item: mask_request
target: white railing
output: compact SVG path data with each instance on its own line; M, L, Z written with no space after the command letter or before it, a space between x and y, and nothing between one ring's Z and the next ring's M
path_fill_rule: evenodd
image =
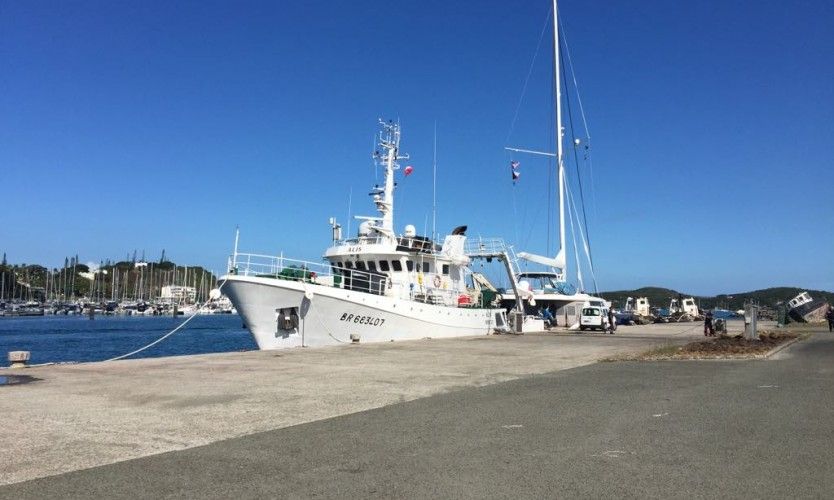
M337 241L337 245L350 245L348 246L358 245L381 244L387 243L391 240L387 236L377 235L378 236L373 236L350 238L345 239Z
M329 265L319 262L313 262L286 258L282 256L276 256L242 253L238 253L229 257L229 274L245 276L279 277L283 272L285 276L293 274L303 275L306 270L308 274L313 273L317 276L330 276L332 273ZM297 274L287 270L298 270Z
M482 238L468 238L465 243L464 248L465 254L471 257L488 256L497 256L510 253L510 247L500 238Z
M354 290L380 295L385 294L386 290L390 285L390 279L382 273L365 271L356 269L334 267L326 263L306 261L282 257L256 254L239 253L229 257L229 274L279 279L304 282Z

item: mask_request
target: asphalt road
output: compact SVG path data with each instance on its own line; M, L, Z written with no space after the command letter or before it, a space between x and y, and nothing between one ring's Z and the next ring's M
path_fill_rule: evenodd
M788 348L770 360L601 363L479 388L467 389L336 418L242 437L208 445L0 487L0 498L90 498L180 497L201 498L517 498L588 497L785 498L834 497L834 336L826 332Z

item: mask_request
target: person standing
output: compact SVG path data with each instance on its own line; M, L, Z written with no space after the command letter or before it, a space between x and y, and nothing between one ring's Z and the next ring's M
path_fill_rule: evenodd
M553 315L546 306L545 308L541 309L541 316L544 321L546 329L551 327L555 325L555 319Z
M609 308L607 313L608 325L608 329L610 334L614 334L616 327L616 318L612 308Z
M704 336L715 336L715 333L713 325L713 316L712 311L707 311L705 316L704 329Z
M829 306L829 309L826 315L826 320L827 318L829 328L829 332L830 332L834 331L834 306Z

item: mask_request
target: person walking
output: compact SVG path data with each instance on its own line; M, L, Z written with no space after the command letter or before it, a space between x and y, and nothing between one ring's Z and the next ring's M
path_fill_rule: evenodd
M612 308L609 308L608 311L607 315L608 323L608 329L610 334L614 334L616 327L616 318Z
M715 336L715 331L713 325L713 316L712 311L707 311L705 315L704 328L704 336Z
M829 306L829 309L826 315L826 320L827 318L829 328L829 332L830 332L834 331L834 306Z

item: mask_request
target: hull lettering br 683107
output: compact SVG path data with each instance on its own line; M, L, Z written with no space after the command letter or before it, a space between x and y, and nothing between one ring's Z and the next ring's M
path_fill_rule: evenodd
M381 318L363 315L356 315L347 313L343 313L340 319L342 321L373 326L379 326L384 325L385 319Z

